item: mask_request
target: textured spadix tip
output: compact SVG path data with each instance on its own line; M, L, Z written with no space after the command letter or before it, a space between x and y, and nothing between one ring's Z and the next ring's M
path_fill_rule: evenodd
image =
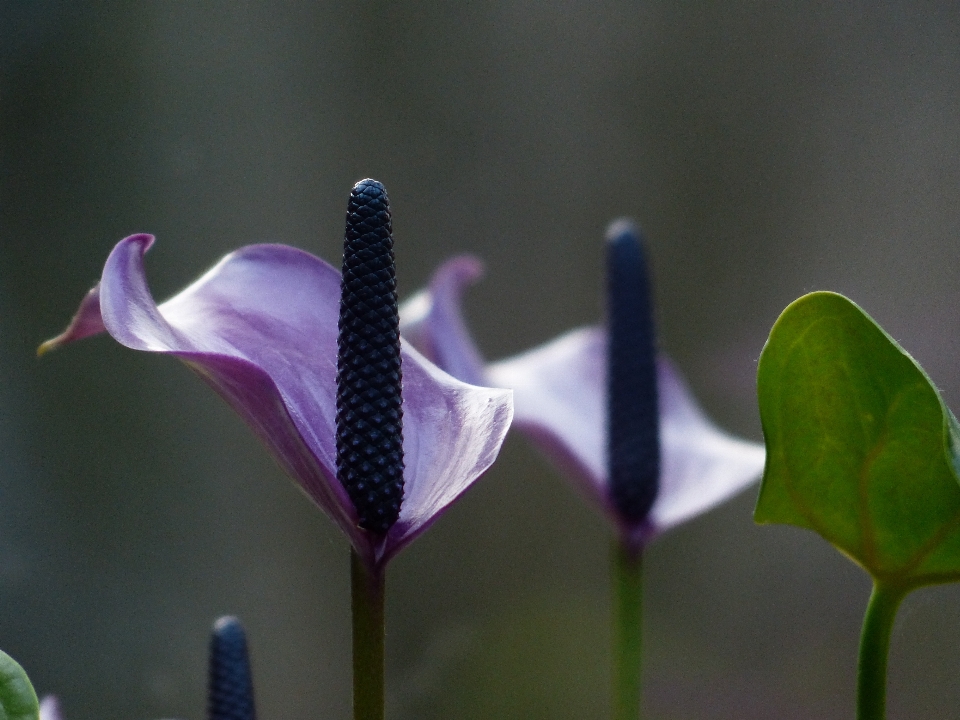
M403 455L400 341L391 217L386 191L379 181L367 179L357 183L352 190L347 211L343 259L338 344L337 403L337 475L356 509L359 527L383 536L398 519L403 495Z
M657 497L660 469L659 424L657 386L656 346L650 281L641 231L631 220L621 219L610 224L607 233L607 306L608 328L607 408L609 492L613 505L626 522L637 523L645 519Z
M210 641L209 673L208 680L208 720L255 720L256 717L251 673L245 632L237 617L227 616L219 618L214 625Z

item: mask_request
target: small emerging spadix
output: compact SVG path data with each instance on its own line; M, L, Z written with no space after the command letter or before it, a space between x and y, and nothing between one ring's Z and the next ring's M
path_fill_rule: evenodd
M210 641L208 683L208 702L207 706L208 720L256 720L252 681L245 631L239 620L231 615L219 618L213 628Z

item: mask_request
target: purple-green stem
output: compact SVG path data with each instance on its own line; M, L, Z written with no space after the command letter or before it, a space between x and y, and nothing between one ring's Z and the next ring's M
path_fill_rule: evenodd
M613 599L613 720L639 720L641 712L642 610L642 550L638 548L628 548L618 541L614 541L612 554Z
M898 607L909 590L900 586L876 581L865 613L860 642L857 681L857 720L885 720L886 683L887 667L891 634Z
M355 551L351 550L353 673L353 698L354 720L384 720L384 646L385 568L369 568Z

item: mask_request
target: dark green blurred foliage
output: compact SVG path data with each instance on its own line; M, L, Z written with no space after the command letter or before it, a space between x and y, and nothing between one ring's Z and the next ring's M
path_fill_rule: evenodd
M764 337L783 306L808 289L827 288L849 294L920 360L956 410L960 396L960 286L955 282L960 252L960 14L949 2L782 6L745 3L328 3L113 3L41 1L0 3L0 646L21 660L40 692L60 693L68 719L202 716L206 629L223 612L240 614L248 627L262 717L347 717L349 702L348 551L341 537L280 473L231 412L179 364L93 340L36 361L35 345L62 328L117 239L139 230L159 236L147 264L157 298L167 297L238 244L283 241L338 261L348 188L364 175L384 181L393 202L401 292L409 295L446 256L469 249L487 259L489 276L468 298L468 313L482 348L491 358L513 353L600 316L602 229L615 216L636 216L650 237L662 337L714 419L733 431L759 439L753 374ZM392 564L388 581L388 685L393 718L601 718L607 707L607 528L520 438L513 438L497 466L447 517ZM659 541L647 556L647 700L651 718L845 718L852 714L856 644L867 580L810 534L751 525L754 491ZM902 609L891 656L891 717L949 717L960 702L960 590L939 588L915 593Z

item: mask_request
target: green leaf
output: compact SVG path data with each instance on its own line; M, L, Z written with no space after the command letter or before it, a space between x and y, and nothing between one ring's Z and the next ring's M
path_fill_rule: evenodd
M957 422L920 366L859 307L841 295L819 291L796 300L783 313L774 325L758 364L758 389L761 417L767 449L766 465L755 515L757 523L787 523L814 530L867 570L879 582L904 588L960 580L960 435Z
M26 673L16 661L4 652L0 651L0 720L38 720L39 714L38 698Z

